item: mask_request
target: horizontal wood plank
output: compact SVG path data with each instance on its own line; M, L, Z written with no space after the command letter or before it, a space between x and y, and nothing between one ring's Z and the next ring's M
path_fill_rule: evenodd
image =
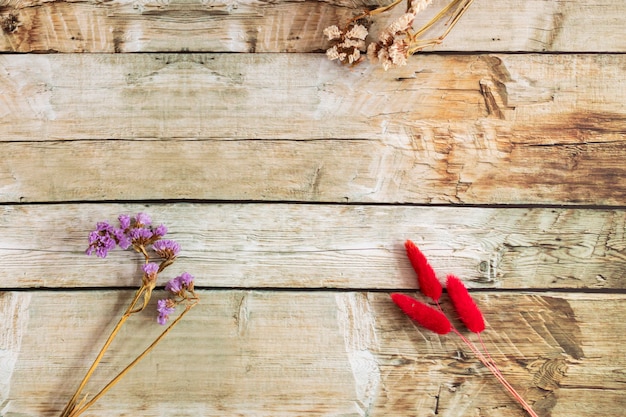
M324 287L370 289L417 288L415 276L405 256L403 242L410 238L423 249L442 278L449 272L466 279L471 287L525 289L563 288L626 289L626 210L474 208L278 204L77 204L4 206L0 218L1 241L0 254L0 283L5 288L58 287L63 288L136 286L140 277L141 258L132 252L114 251L104 260L84 255L88 234L101 219L114 222L119 214L132 214L142 211L151 214L155 223L168 225L171 238L180 242L183 250L176 264L163 274L159 284L186 270L197 277L198 285L210 287L319 288Z
M138 199L186 199L493 204L574 204L623 206L626 202L626 115L623 104L626 96L621 80L626 76L626 55L428 56L393 74L371 69L349 71L309 55L189 55L7 56L1 57L3 99L0 103L0 201L7 202Z
M105 2L95 0L79 1L44 1L40 0L10 1L6 0L0 12L0 50L15 52L51 51L66 52L143 52L166 51L237 52L304 52L319 51L328 47L322 32L325 27L334 24L342 25L355 15L389 2L377 1L332 1L318 2L209 0L125 0ZM521 3L514 0L495 2L477 0L438 50L473 51L518 51L621 52L626 49L622 20L617 17L626 14L626 6L622 0L587 0L583 5L562 0L556 1L531 0ZM403 10L403 4L395 13L379 16L372 23L373 38ZM439 0L418 21L424 22L447 2Z
M338 292L201 291L201 302L154 351L91 409L89 416L132 415L222 416L369 415L470 417L476 415L514 417L526 415L455 335L437 336L413 325L392 303L385 293ZM624 295L590 294L508 294L485 293L475 296L489 324L482 337L505 376L543 417L597 416L598 407L616 411L626 407L622 349L626 325L616 318L626 315ZM0 320L0 333L2 386L1 411L5 417L44 417L57 415L131 295L130 291L50 292L1 292L2 315L13 315L13 320ZM148 311L130 319L88 387L93 394L161 330L154 320L152 300ZM446 312L450 307L445 301L443 307Z

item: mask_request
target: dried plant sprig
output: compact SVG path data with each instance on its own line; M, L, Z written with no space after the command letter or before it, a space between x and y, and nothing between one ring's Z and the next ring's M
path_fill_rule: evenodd
M474 0L452 0L431 19L418 29L414 31L413 27L416 16L431 4L433 0L406 0L406 12L390 24L381 32L377 41L369 43L366 48L368 58L373 63L380 63L385 70L393 67L405 65L409 56L429 47L440 44L468 9ZM358 22L368 21L372 17L386 12L401 4L405 0L396 0L388 5L365 12L351 19L345 26L343 30L334 25L327 28L324 33L332 43L327 52L327 57L332 60L353 64L361 62L360 54L363 50L359 42L359 52L355 54L354 50L346 50L345 35ZM445 24L446 28L442 34L433 38L422 38L423 35L447 17ZM366 38L363 37L363 46ZM329 36L332 32L335 36Z
M426 296L430 298L434 301L438 301L442 293L442 286L436 275L434 270L424 255L411 240L407 240L405 243L406 252L411 264L417 275L420 291Z
M168 231L164 224L154 228L150 226L152 222L150 216L144 213L139 213L135 216L122 215L118 217L119 227L115 227L105 221L97 223L96 229L89 234L89 245L86 251L87 255L95 254L103 259L117 246L124 250L132 247L137 252L144 256L143 272L140 286L120 319L113 329L83 378L75 392L61 413L61 417L77 417L87 410L125 375L161 341L192 307L198 304L199 298L194 289L194 277L186 272L168 282L165 289L173 293L174 297L158 301L158 324L165 324L178 305L184 305L184 310L155 340L100 391L89 400L87 395L81 396L83 390L95 371L109 347L118 334L121 328L131 316L144 310L148 304L160 273L175 261L180 251L180 245L175 241L163 238Z
M485 324L483 316L480 310L470 295L467 289L460 279L451 274L447 276L446 285L447 292L460 319L471 332L478 333L482 332L485 328Z
M428 306L404 294L398 293L392 293L391 297L394 302L405 314L425 328L441 335L449 333L452 329L451 323L443 313Z
M457 329L451 323L446 316L439 302L435 300L438 309L432 308L404 294L392 293L391 297L393 302L400 307L407 316L427 329L440 334L446 334L451 332L459 336L462 341L475 355L478 359L497 379L531 417L539 417L532 408L505 378L488 351L480 335L485 328L484 317L462 281L454 275L447 275L446 289L459 318L469 330L477 334L482 350L480 349ZM425 257L410 240L405 243L409 258L412 264L418 264L417 271L428 263ZM422 291L426 296L430 296Z

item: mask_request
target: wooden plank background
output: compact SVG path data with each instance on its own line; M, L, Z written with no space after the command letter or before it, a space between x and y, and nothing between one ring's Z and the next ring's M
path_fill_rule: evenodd
M0 417L57 416L138 284L141 259L130 253L114 252L105 260L84 257L87 235L97 221L144 211L166 226L184 249L174 268L195 274L202 301L149 356L84 416L522 416L527 415L455 336L436 336L413 325L389 300L390 291L416 292L418 286L402 247L406 238L416 241L440 273L457 273L472 290L489 323L483 338L505 375L542 417L623 416L626 405L626 364L623 353L626 309L626 75L625 3L620 0L496 2L477 0L441 46L411 58L407 66L387 71L367 63L347 68L325 60L322 30L382 1L272 2L227 0L37 1L1 0L0 5L0 347ZM88 388L95 393L160 331L150 312L131 319Z

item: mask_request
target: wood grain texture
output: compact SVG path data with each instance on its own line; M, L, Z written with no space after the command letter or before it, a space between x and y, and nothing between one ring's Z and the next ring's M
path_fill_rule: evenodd
M279 416L307 415L328 416L392 415L397 416L525 416L523 412L455 336L437 336L414 326L383 293L327 292L201 291L202 301L167 338L88 414L92 416L128 415ZM476 296L489 324L483 338L503 372L542 416L595 416L599 407L605 407L607 417L626 406L623 382L624 357L620 354L625 324L614 319L625 314L624 295L556 294L533 295L484 293ZM101 291L39 292L2 294L3 300L14 298L24 305L14 322L2 321L1 339L8 333L20 333L21 342L11 350L17 357L1 406L4 417L55 416L74 387L132 292ZM128 361L160 331L149 311L130 319L90 387L94 391L116 373L121 362Z
M322 31L331 24L343 24L355 15L389 2L375 1L342 1L314 2L310 1L162 0L79 1L3 0L0 12L0 50L15 52L146 52L163 51L242 52L304 52L319 51L327 47ZM562 0L554 1L530 0L522 3L512 0L497 2L477 0L438 50L475 51L520 51L621 52L626 49L621 16L626 15L626 7L621 0L588 0L583 5ZM372 34L392 21L396 13L373 21ZM423 21L447 2L436 0L430 12L423 15Z
M623 106L626 96L621 80L626 76L625 55L427 56L394 73L368 68L351 71L336 66L317 55L254 55L114 55L6 56L1 58L3 98L0 107L0 150L5 157L0 163L0 198L2 202L139 199L186 199L493 204L570 204L623 206L626 201L626 117Z
M185 270L197 277L198 285L212 287L275 288L416 289L416 278L404 253L403 242L409 238L422 248L441 277L453 272L467 281L471 287L523 289L567 288L626 289L626 210L535 209L316 205L292 204L180 204L125 205L109 204L90 204L5 206L1 214L0 283L4 288L55 287L63 288L135 286L139 283L141 259L131 252L113 251L106 260L84 256L88 234L100 220L114 221L120 213L133 214L143 210L152 215L154 222L169 226L169 236L182 244L183 251L178 261L160 280L160 285Z

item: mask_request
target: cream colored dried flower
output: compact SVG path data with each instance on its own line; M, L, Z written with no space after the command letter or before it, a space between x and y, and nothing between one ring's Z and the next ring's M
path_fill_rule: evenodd
M388 49L390 58L392 62L395 66L402 66L407 64L408 50L409 46L405 39L396 39L392 45Z
M412 11L415 15L419 13L428 7L432 2L432 0L412 0L410 4L410 11Z
M324 29L323 34L330 40L340 39L342 34L338 27L335 24Z
M335 60L339 59L340 56L336 45L332 47L328 49L327 48L326 54L329 60Z
M346 38L352 39L356 39L365 40L368 34L368 30L363 25L357 24L349 30L346 34Z
M361 53L366 50L366 46L365 39L368 34L368 30L362 25L357 24L349 27L344 31L340 30L337 26L331 26L325 29L324 33L334 44L325 52L329 60L338 60L343 63L354 64L360 62L361 58Z
M413 21L415 18L415 13L408 12L402 15L390 25L388 27L386 30L393 34L406 31L410 27L412 26Z

